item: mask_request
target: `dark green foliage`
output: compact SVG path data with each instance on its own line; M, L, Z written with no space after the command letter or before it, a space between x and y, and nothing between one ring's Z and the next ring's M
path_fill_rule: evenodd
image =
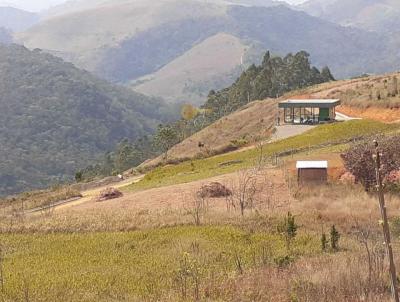
M124 138L135 140L140 137L154 132L158 124L168 118L168 112L159 100L141 95L119 86L112 85L96 78L87 72L80 70L56 57L43 53L39 50L30 51L24 47L15 45L0 46L0 195L18 192L26 189L46 187L54 183L72 180L76 172L79 168L95 162L106 151L111 149Z
M324 232L321 236L321 247L322 251L326 251L328 246L328 241L327 237L325 233Z
M311 66L309 59L309 53L302 51L295 54L289 54L283 58L277 56L273 57L268 51L265 55L262 64L258 66L253 65L248 68L231 87L222 90L218 92L211 91L209 95L206 103L203 107L212 111L212 115L211 119L215 120L236 110L246 104L252 101L278 97L289 91L306 87L312 85L334 80L334 79L328 67L324 67L322 74L317 68Z
M153 137L154 143L157 149L161 150L164 154L165 158L166 161L167 159L167 153L170 148L179 142L179 139L178 134L176 130L173 126L174 125L159 125L157 132Z
M82 171L79 171L75 173L75 181L79 183L79 182L83 181L83 175Z
M295 222L295 217L290 213L292 212L288 212L287 216L285 217L283 221L278 227L278 231L285 239L288 252L290 252L290 249L292 241L293 241L297 234L298 225Z
M330 239L331 247L333 251L338 251L339 247L339 244L340 234L337 230L335 226L336 225L332 225L330 232Z

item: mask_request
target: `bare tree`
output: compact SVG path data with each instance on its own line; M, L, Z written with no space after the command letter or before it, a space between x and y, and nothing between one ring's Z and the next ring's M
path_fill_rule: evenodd
M382 276L385 272L384 265L385 252L378 240L375 239L376 234L375 231L375 227L372 221L371 215L367 223L361 224L355 216L351 216L354 223L353 233L354 233L358 242L360 242L366 253L368 268L368 280L367 278L368 285L366 288L366 295L368 296L373 289L374 285L373 286L374 281L381 280Z
M233 184L231 189L232 193L229 200L233 208L239 208L242 216L244 216L245 209L253 209L259 189L257 187L257 179L258 173L257 169L251 169L249 170L242 170L238 172L237 181Z
M202 224L201 223L207 211L208 211L209 205L207 197L203 195L198 192L193 192L190 197L188 202L185 201L189 198L185 198L184 206L186 210L193 218L194 223L198 226Z

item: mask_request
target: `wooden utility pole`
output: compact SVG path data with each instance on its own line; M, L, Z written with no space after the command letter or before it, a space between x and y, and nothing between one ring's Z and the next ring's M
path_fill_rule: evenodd
M375 152L374 156L375 164L376 176L377 186L376 186L378 193L380 209L381 210L382 222L383 231L387 255L389 259L390 270L391 284L392 297L394 302L399 302L399 297L397 285L397 280L396 271L393 254L391 242L389 226L384 196L382 180L382 176L380 172L381 164L381 154L378 147L378 143L375 139L374 143L375 147Z

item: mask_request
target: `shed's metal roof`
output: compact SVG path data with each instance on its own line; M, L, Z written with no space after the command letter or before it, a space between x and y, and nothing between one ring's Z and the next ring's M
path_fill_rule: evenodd
M328 161L297 161L296 166L297 169L313 169L311 168L318 169L327 169L328 167Z
M338 99L290 99L285 101L279 102L279 108L303 107L310 107L327 108L331 108L340 105L341 101Z

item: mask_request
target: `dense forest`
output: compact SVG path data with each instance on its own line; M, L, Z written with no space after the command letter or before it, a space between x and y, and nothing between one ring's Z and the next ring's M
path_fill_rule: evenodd
M14 193L27 189L43 187L71 179L77 170L94 162L105 152L114 148L116 144L125 138L134 140L154 132L158 124L172 121L171 109L165 107L160 100L144 96L122 87L110 84L55 57L37 50L31 51L23 47L11 44L10 46L0 45L0 195Z
M295 54L290 53L284 57L271 56L270 51L266 53L260 66L253 65L243 72L233 85L217 92L210 91L207 102L199 109L192 106L183 107L181 120L164 126L160 125L155 135L144 137L134 143L125 140L118 144L115 150L106 154L101 162L86 168L77 173L78 180L88 180L100 175L104 176L113 173L120 173L139 164L145 160L165 152L169 148L222 117L235 111L252 101L278 97L290 91L321 83L335 80L328 67L324 67L321 71L311 65L308 52L302 51Z

